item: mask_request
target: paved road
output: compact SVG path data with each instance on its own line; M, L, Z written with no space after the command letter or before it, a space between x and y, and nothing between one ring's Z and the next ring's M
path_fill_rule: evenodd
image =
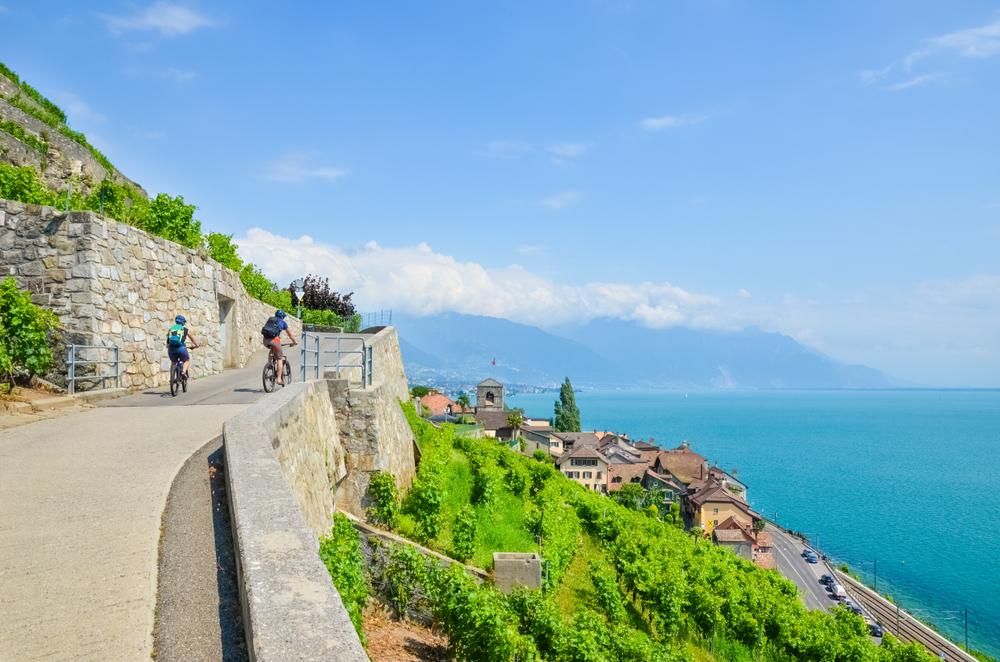
M54 660L125 661L150 660L157 581L157 554L161 516L172 480L189 456L219 434L224 422L244 409L247 405L213 405L185 408L183 418L167 407L95 408L70 416L42 421L0 432L0 595L0 661Z
M778 570L784 576L794 582L799 590L803 592L801 597L807 608L827 611L837 604L826 589L819 581L820 576L828 571L822 563L810 564L801 555L805 547L799 540L768 524L765 530L771 533L774 546L774 554Z

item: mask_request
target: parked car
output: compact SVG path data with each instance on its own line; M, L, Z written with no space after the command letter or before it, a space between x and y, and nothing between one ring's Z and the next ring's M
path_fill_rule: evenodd
M834 583L832 576L825 574L821 576L820 581L823 585L832 586Z
M806 557L812 554L814 554L813 550L810 548L806 547L802 553L801 556Z
M853 605L851 608L852 612L858 615L863 615L863 611L861 607L857 605Z
M883 628L877 624L870 624L869 629L871 636L880 638L884 636Z
M838 599L845 599L847 596L846 591L844 587L838 584L834 584L831 589L833 596Z

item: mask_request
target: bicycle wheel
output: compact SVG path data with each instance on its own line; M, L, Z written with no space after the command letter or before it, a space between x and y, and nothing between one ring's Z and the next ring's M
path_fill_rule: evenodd
M188 376L184 375L182 371L178 371L181 373L181 382L182 390L185 394L187 392L188 380Z
M289 384L292 380L292 372L289 361L286 359L284 362L283 366L282 385L284 386Z
M173 362L170 373L170 391L173 398L177 395L180 380L180 366L178 362Z
M276 375L276 367L273 362L268 362L265 366L263 372L263 385L265 392L269 393L273 391L275 386L277 376Z

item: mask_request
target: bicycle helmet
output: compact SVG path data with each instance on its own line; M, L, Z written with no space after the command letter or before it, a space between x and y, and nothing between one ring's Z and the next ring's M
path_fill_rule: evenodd
M281 310L277 310L275 314L275 316L281 319L285 319L286 315L285 311Z
M179 324L183 324L182 325L186 323L186 319L183 315L178 315L175 319L175 323Z

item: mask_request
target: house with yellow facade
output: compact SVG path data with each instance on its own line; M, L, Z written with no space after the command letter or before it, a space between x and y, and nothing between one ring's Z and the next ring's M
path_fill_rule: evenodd
M696 481L689 484L682 500L685 512L692 521L692 526L701 527L708 535L721 523L730 518L754 531L761 518L739 495L739 490L732 490L726 478L711 473L704 481Z
M564 453L556 459L558 469L568 478L580 483L589 490L602 492L606 494L608 490L608 469L610 461L607 457L593 446L581 444Z

